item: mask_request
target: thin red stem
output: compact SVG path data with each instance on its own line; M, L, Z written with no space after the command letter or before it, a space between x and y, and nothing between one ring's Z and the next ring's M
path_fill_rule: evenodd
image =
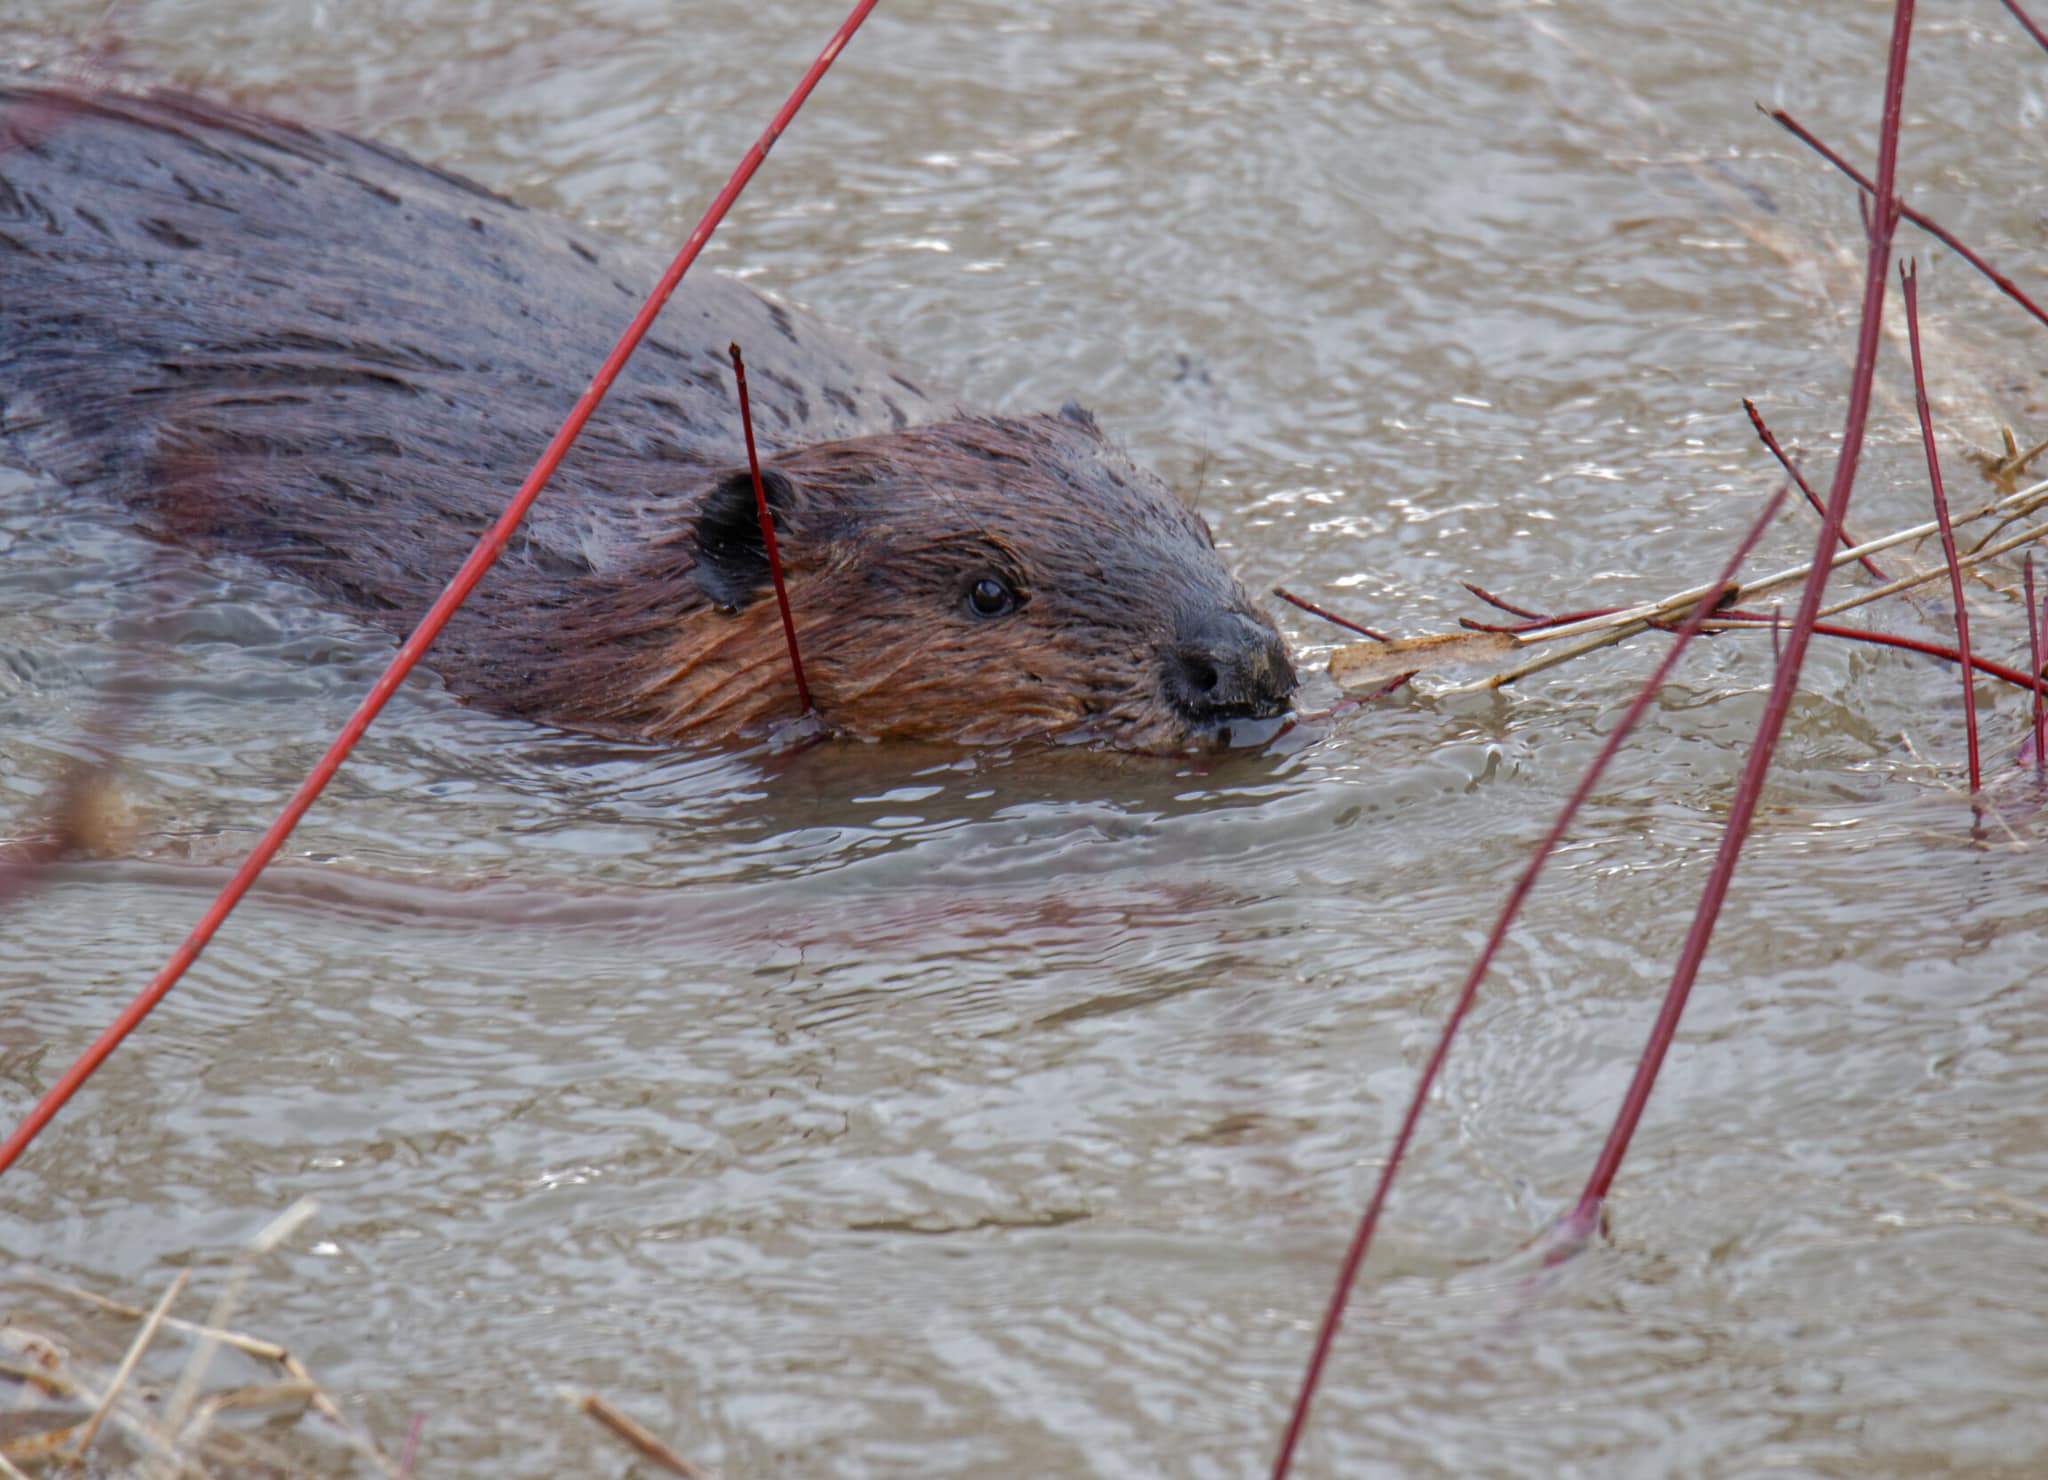
M1380 642L1386 642L1391 640L1387 635L1339 615L1294 594L1284 588L1274 587L1273 594L1278 598L1298 608L1333 624Z
M2042 309L2007 276L1941 225L1904 202L1896 201L1899 214L1949 247L2039 321L2048 326L2048 312ZM1785 111L1765 109L1766 114L1801 140L1866 192L1875 188L1866 177Z
M1462 586L1480 600L1510 614L1539 623L1547 624L1555 620L1544 613L1515 604L1470 581L1460 581Z
M1459 627L1474 631L1512 634L1540 633L1549 628L1611 615L1623 609L1611 607L1585 609L1560 613L1536 614L1532 620L1509 624L1495 624L1483 623L1470 618L1459 618Z
M1917 270L1909 260L1900 269L1918 417L1929 471L1933 500L1950 577L1961 663L1970 788L1973 795L1981 790L1981 763L1966 601L1950 515L1940 470L1924 376L1917 308Z
M1741 403L1760 439L1798 488L1816 515L1824 513L1823 504L1800 470L1781 446L1765 421L1753 400L1744 397ZM1859 562L1869 574L1881 582L1888 582L1891 578L1867 556L1861 556ZM1845 548L1851 548L1860 543L1845 526L1841 532L1841 542Z
M1964 659L1956 647L1929 640L1819 619L1812 627L1815 635L1886 646L1958 663ZM1779 650L1783 619L1781 611L1762 612L1724 606L1711 614L1711 621L1770 627L1772 632L1774 665L1783 656ZM1972 653L1968 661L1974 670L2038 695L2048 690L2048 679L2036 678L2019 669ZM1612 615L1628 608L1615 607L1570 613L1522 624L1494 626L1461 619L1460 625L1476 631L1516 633L1538 631L1552 625ZM1669 632L1680 630L1679 622L1645 621L1654 630ZM2026 558L2031 569L2032 555Z
M2014 16L2033 39L2044 49L2048 49L2048 38L2015 0L2003 0L2005 7Z
M1503 611L1528 619L1518 624L1485 624L1466 618L1460 618L1459 626L1475 631L1517 633L1528 632L1611 614L1620 608L1587 609L1559 614L1542 612L1515 604L1470 581L1460 581L1461 585L1477 598Z
M778 603L796 688L803 715L811 715L813 708L802 663L796 631L786 589L773 518L766 496L757 453L741 346L733 341L729 350L735 373L746 450L770 572Z
M1537 847L1508 895L1478 957L1464 979L1411 1097L1371 1198L1348 1245L1272 1470L1273 1480L1285 1480L1346 1308L1392 1185L1454 1039L1508 931L1549 860L1622 743L1655 698L1678 659L1715 607L1715 598L1699 601L1677 631L1677 637L1640 688ZM1726 592L1739 568L1782 505L1787 490L1775 492L1721 570L1715 586Z
M1857 627L1826 621L1816 621L1814 634L1896 648L1957 663L1963 662L1963 655L1956 647L1875 629ZM1968 665L1975 670L2036 694L2048 687L2048 681L2036 680L2021 670L1972 653ZM1733 609L1725 609L1714 614L1715 620L1772 626L1775 635L1783 620L1772 614Z
M2034 556L2030 551L2024 562L2024 591L2027 609L2031 671L2034 681L2033 724L2037 774L2048 779L2048 710L2044 710L2044 676L2048 676L2048 663L2044 663L2043 627L2048 624L2048 603L2037 604L2035 595Z
M1811 565L1758 729L1732 802L1718 849L1661 1008L1614 1124L1568 1222L1582 1236L1598 1226L1599 1212L1635 1132L1697 976L1761 798L1763 783L1792 701L1830 572L1827 557L1836 545L1853 488L1866 428L1880 337L1891 250L1900 208L1895 192L1899 126L1914 0L1896 0L1883 104L1878 172L1856 356L1842 446Z
M396 1473L396 1480L410 1480L427 1414L422 1410L414 1413L410 1421L405 1443Z
M9 1168L62 1106L169 991L198 956L298 823L396 689L512 538L520 522L723 217L818 82L878 0L859 0L712 202L496 523L486 532L313 769L166 965L37 1103L0 1148L0 1174Z

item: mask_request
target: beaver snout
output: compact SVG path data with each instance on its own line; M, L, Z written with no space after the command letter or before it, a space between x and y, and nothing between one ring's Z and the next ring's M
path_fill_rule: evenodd
M1174 704L1193 722L1201 725L1234 718L1266 719L1285 713L1299 681L1282 640L1271 626L1241 611L1208 611L1185 626L1179 641L1165 652L1165 687Z

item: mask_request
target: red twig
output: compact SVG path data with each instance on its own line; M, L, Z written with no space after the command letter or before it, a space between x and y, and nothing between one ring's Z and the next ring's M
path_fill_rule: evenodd
M1556 620L1544 613L1512 603L1471 581L1460 581L1462 586L1480 600L1512 615L1518 616L1540 624L1549 624Z
M2024 592L2027 607L2031 672L2034 682L2033 721L2036 767L2038 776L2048 779L2048 711L2044 711L2044 676L2048 676L2048 664L2044 664L2043 641L2043 626L2048 623L2048 603L2037 604L2035 596L2034 557L2030 551L2024 562Z
M1886 646L1958 663L1964 660L1958 648L1930 640L1820 619L1813 624L1814 635ZM1784 625L1782 610L1763 612L1723 606L1710 614L1712 623L1738 623L1771 628L1774 665L1781 660L1781 635ZM1615 607L1548 616L1523 624L1494 626L1461 619L1460 625L1472 630L1516 634L1574 621L1612 615L1627 608ZM2048 691L2048 678L2038 679L2019 669L1972 653L1968 661L1972 669L2038 695ZM1645 621L1650 629L1669 633L1680 631L1683 624L1666 621ZM1715 628L1704 629L1710 636Z
M1507 624L1493 624L1480 622L1474 619L1461 617L1458 624L1461 628L1473 631L1503 633L1514 635L1541 632L1549 628L1615 614L1624 608L1611 607L1583 609L1561 613L1539 614L1529 621Z
M310 773L167 964L49 1090L0 1147L0 1172L4 1172L72 1095L157 1004L196 959L308 809L407 674L509 542L517 526L712 233L788 124L878 0L859 0L759 138L752 145L618 341L502 515L480 541Z
M1759 437L1800 491L1817 516L1824 513L1823 504L1800 470L1783 449L1765 422L1753 400L1745 397L1741 403ZM1891 578L1866 555L1858 561L1870 575L1881 582L1888 582ZM1844 548L1852 548L1860 543L1845 526L1840 533Z
M425 1410L415 1412L411 1419L405 1443L396 1472L396 1480L409 1480L412 1475L417 1452L427 1415Z
M1964 661L1959 648L1929 640L1823 620L1814 622L1813 634L1891 647L1957 663ZM1972 653L1968 661L1972 669L2036 694L2048 689L2048 680L2038 680L2019 669ZM1714 613L1714 620L1771 626L1775 641L1782 622L1781 615L1735 609L1724 609Z
M1961 661L1970 789L1973 795L1981 790L1981 764L1966 601L1947 500L1941 476L1924 377L1917 310L1917 271L1911 260L1900 266L1900 271L1918 416L1929 472L1933 501L1940 528L1942 545L1949 571Z
M1517 605L1470 581L1460 581L1461 585L1480 600L1499 609L1528 620L1519 624L1487 624L1461 617L1459 625L1470 630L1488 632L1522 633L1610 614L1619 608L1587 609L1559 614L1545 613Z
M1954 251L2043 324L2048 324L2048 315L2008 277L1938 223L1902 201L1895 201L1898 213ZM1767 115L1797 137L1868 193L1875 188L1869 179L1783 110L1764 109Z
M1830 571L1827 558L1836 545L1853 486L1865 434L1879 342L1892 241L1901 209L1895 192L1899 126L1914 0L1896 0L1884 95L1878 170L1856 356L1842 445L1813 558L1770 693L1723 829L1721 841L1656 1021L1614 1123L1567 1226L1581 1238L1598 1226L1599 1212L1636 1129L1689 997L1761 798L1762 787L1796 687Z
M1464 980L1409 1101L1403 1119L1371 1197L1344 1257L1272 1471L1273 1480L1285 1480L1350 1295L1362 1266L1382 1210L1426 1102L1457 1033L1507 933L1543 869L1620 746L1661 689L1672 668L1715 607L1716 599L1701 599L1678 629L1677 637L1641 687L1544 836L1510 892L1479 955ZM1786 491L1782 487L1773 494L1718 575L1716 586L1726 592L1741 564L1782 506Z
M2015 18L2035 41L2045 49L2048 49L2048 38L2015 0L2003 0L2005 7Z
M1292 593L1284 588L1274 587L1273 594L1280 599L1319 618L1377 641L1384 642L1391 640L1387 635L1332 612Z
M757 454L741 346L734 341L729 347L737 384L739 405L748 460L769 567L778 603L799 700L804 714L809 716L813 711L786 589L773 518L766 496Z

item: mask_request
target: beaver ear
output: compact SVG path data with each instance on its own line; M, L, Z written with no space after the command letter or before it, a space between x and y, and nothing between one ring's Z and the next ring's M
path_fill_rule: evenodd
M1062 418L1090 432L1100 432L1092 413L1080 405L1078 401L1070 399L1062 405L1059 413Z
M727 472L711 488L701 505L694 533L694 580L712 601L732 612L752 601L769 583L769 564L750 470L743 468ZM787 541L783 519L795 506L796 490L791 481L777 469L761 469L763 491L786 547Z

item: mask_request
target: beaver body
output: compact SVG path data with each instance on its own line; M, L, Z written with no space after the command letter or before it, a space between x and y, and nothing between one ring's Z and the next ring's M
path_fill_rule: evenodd
M493 709L599 733L683 740L745 734L797 713L732 393L727 345L745 346L769 494L810 684L823 721L844 733L989 743L1066 730L1141 749L1178 749L1238 720L1282 714L1296 679L1277 633L1220 563L1204 522L1103 438L1085 411L1009 418L967 412L890 361L739 285L701 271L685 282L503 557L437 643L432 660L451 689ZM536 458L660 265L379 146L181 95L84 94L0 86L0 451L66 484L124 501L164 538L258 559L394 633L408 632Z

